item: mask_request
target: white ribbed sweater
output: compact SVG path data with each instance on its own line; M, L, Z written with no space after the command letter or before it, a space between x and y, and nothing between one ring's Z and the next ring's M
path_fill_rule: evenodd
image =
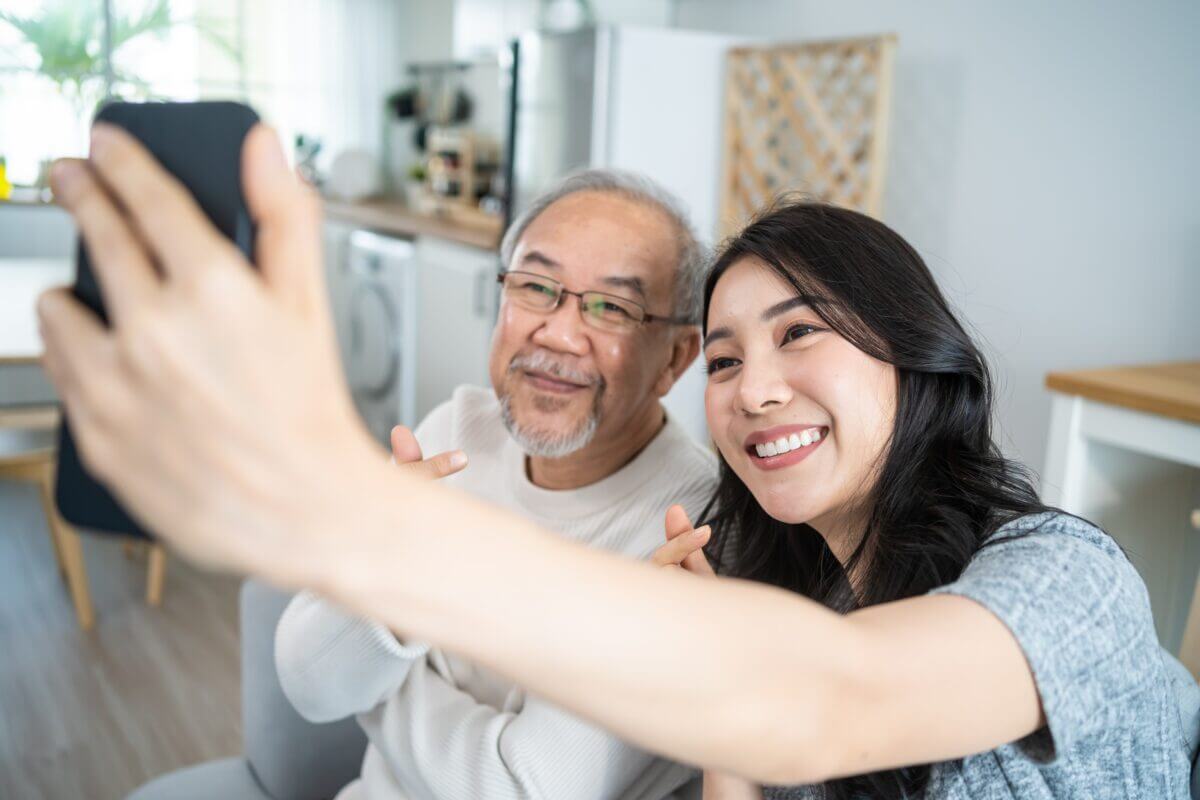
M370 740L360 780L343 789L338 800L465 800L499 798L663 800L697 775L694 770L659 759L536 697L490 671L418 643L403 644L381 624L350 616L311 593L300 593L286 609L276 633L276 662L283 689L300 714L313 721L330 721L356 713ZM469 457L469 467L445 482L520 514L567 537L637 558L646 558L662 543L664 512L673 503L681 503L695 519L715 487L715 458L671 420L633 462L600 482L577 490L551 491L534 486L526 476L525 457L503 427L497 400L490 390L463 386L416 429L417 437L426 455L460 447Z

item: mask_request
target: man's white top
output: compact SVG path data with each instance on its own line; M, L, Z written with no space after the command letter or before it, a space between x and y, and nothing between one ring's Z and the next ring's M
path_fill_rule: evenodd
M694 770L659 759L540 699L490 671L419 643L401 643L388 629L375 622L351 616L308 592L292 600L280 621L276 636L276 662L283 691L302 715L317 723L356 714L369 739L361 779L342 790L338 800L466 800L476 798L544 798L548 800L607 798L662 800L698 774ZM468 468L443 480L569 538L643 560L664 542L664 514L672 503L681 503L695 522L716 485L716 458L671 420L632 462L603 480L580 489L553 491L536 487L527 477L525 456L503 426L498 400L490 390L461 386L449 401L432 411L415 432L425 455L458 448L468 454ZM638 653L628 653L631 670L636 668Z

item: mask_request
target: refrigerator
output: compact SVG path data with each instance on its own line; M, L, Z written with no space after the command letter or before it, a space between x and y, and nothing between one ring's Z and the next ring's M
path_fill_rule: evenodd
M683 202L702 241L711 246L717 228L722 139L725 54L730 47L745 43L747 39L706 32L626 26L598 26L570 32L531 32L514 39L508 52L508 103L505 172L509 219L515 218L534 198L568 172L585 167L611 167L643 173L665 187ZM697 359L664 400L669 414L700 442L708 443L703 401L705 378L701 359Z

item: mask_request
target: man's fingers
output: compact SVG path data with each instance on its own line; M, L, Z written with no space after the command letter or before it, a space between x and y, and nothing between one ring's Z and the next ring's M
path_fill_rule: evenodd
M320 235L321 207L314 191L302 183L289 168L277 136L273 130L260 123L252 128L243 144L242 157L243 188L251 215L256 225L256 262L267 284L289 303L307 313L325 310L325 288L322 268Z
M93 126L89 162L131 217L138 230L162 265L169 277L191 274L200 266L212 269L213 253L237 251L235 246L219 233L183 185L163 168L144 146L124 130L112 124L98 123Z
M666 537L668 541L673 539L681 534L692 530L693 525L684 509L681 505L676 504L671 506L666 513L665 525Z
M467 458L464 452L460 450L454 450L417 462L402 464L402 468L420 477L434 480L446 477L460 471L467 466Z
M715 576L715 573L701 548L697 548L686 556L682 562L682 566L688 571L698 575Z
M391 430L390 439L392 450L393 463L404 464L414 462L420 462L423 458L422 450L413 433L407 426L397 425Z
M85 162L75 159L66 159L56 162L51 172L51 180L56 199L74 218L79 228L110 319L116 322L134 308L144 303L155 292L158 282L153 266L136 234Z
M656 550L651 559L652 563L660 566L677 565L682 564L689 555L706 544L711 534L711 530L707 525L682 535L677 535Z

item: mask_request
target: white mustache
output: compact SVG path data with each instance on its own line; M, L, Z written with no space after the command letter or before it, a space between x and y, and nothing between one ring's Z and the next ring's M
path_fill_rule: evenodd
M540 371L576 384L585 385L600 385L604 382L600 376L590 374L567 367L542 350L538 350L531 354L514 356L507 371L528 370Z

